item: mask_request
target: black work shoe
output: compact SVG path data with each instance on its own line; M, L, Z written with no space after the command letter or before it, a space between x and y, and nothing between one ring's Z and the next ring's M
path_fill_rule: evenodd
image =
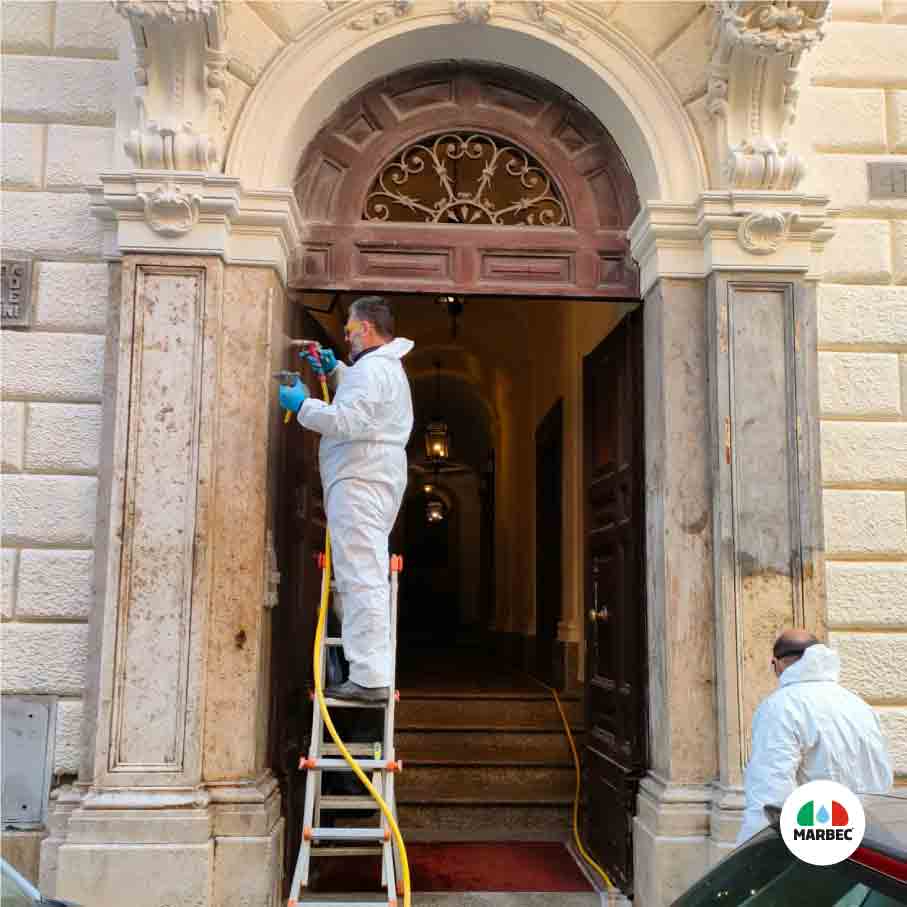
M346 700L354 700L368 702L378 702L387 701L389 694L389 687L370 688L361 686L349 679L340 684L326 688L324 693L327 698Z

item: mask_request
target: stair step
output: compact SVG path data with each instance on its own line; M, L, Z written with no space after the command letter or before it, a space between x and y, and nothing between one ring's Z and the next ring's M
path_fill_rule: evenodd
M572 804L544 805L537 804L509 805L408 804L398 803L398 819L405 841L429 841L433 842L470 840L479 841L566 841L572 834Z
M507 731L488 731L470 732L445 730L441 731L424 731L406 730L397 732L395 740L397 751L409 765L416 763L514 765L572 764L572 756L565 734L555 731L511 732Z
M492 730L517 729L561 730L563 725L554 701L549 697L515 698L511 696L488 695L481 698L447 697L429 697L419 694L407 695L404 691L396 711L395 722L397 730L419 730L481 728ZM583 704L578 700L570 700L562 703L571 727L584 725Z
M574 768L565 766L523 767L430 766L416 765L406 768L397 781L396 795L398 803L450 804L547 803L556 804L572 802L575 785Z

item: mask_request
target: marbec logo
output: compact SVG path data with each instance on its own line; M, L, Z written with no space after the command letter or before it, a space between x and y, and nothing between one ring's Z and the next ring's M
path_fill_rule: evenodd
M829 781L814 781L797 788L786 800L781 813L780 826L782 836L789 850L799 859L810 864L824 866L836 864L848 858L859 847L865 832L865 815L861 804L856 795L842 785Z

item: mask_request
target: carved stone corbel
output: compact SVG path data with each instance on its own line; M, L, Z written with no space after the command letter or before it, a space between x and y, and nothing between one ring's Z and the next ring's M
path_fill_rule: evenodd
M140 123L125 142L125 151L138 169L216 171L220 169L226 132L225 112L227 101L225 3L221 0L111 0L116 10L129 21L136 50L136 101Z
M493 14L494 0L451 0L452 10L454 17L462 22L472 24L488 24Z
M786 131L795 118L798 90L796 86L802 55L823 39L831 0L804 2L798 0L719 0L713 7L715 18L707 94L708 110L715 120L719 159L724 161L721 177L723 188L793 191L806 173L803 161L789 146Z

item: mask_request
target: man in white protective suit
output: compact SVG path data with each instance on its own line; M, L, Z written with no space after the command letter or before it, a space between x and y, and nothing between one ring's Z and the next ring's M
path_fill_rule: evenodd
M894 781L879 722L873 710L860 698L839 684L840 661L838 655L806 631L789 629L783 632L774 643L772 665L780 687L760 703L753 717L752 752L745 773L745 802L744 820L736 841L738 847L768 824L764 811L765 806L781 807L789 795L800 785L817 780L828 780L840 783L856 794L888 792Z
M326 696L349 700L380 701L388 697L390 688L389 539L407 484L407 445L414 422L410 386L401 361L414 347L412 340L394 337L394 319L389 304L380 296L365 296L351 305L344 333L350 349L350 366L338 362L332 350L323 350L321 362L334 395L331 404L311 397L299 378L292 387L280 387L280 405L296 414L299 424L322 435L319 450L320 471L332 549L334 575L342 609L342 644L350 669L349 680L325 690ZM303 353L316 369L320 367L316 358Z

